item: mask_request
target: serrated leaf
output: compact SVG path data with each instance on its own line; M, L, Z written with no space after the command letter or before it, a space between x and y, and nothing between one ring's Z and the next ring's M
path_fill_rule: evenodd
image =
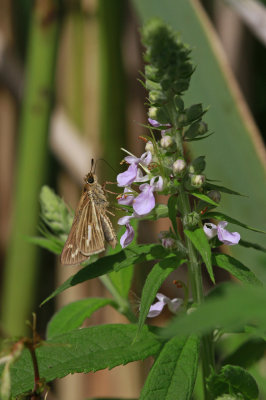
M264 357L266 349L266 340L259 338L252 338L243 343L223 360L222 363L223 365L227 364L236 365L240 366L244 368L248 368L250 367Z
M215 190L229 194L236 195L244 197L248 197L247 196L238 192L223 186L210 183L211 182L208 182L204 184L204 187L209 190Z
M149 374L141 393L140 400L190 400L192 394L197 374L199 351L199 339L195 336L191 336L187 338L176 336L164 345Z
M49 322L47 328L47 333L46 335L48 339L61 334L71 331L80 327L86 318L88 318L97 310L107 305L110 305L116 308L116 304L113 300L109 299L99 298L87 298L85 299L79 300L68 304L60 309L57 313L54 314L52 318Z
M265 313L266 294L264 289L258 286L254 287L249 285L243 287L231 284L223 284L223 290L218 292L216 297L211 296L190 315L183 315L173 319L162 335L165 337L171 337L177 334L183 335L192 334L203 334L220 327L224 330L237 330L242 328L249 323L257 327L257 333L266 328Z
M177 207L178 197L175 195L173 195L169 197L168 202L168 215L172 223L173 228L175 233L177 234Z
M61 285L47 298L40 304L42 305L60 293L69 288L83 282L111 272L113 270L117 271L123 268L125 268L133 264L155 259L166 256L170 253L160 245L154 244L147 245L141 245L129 247L115 254L100 258L79 270L79 271L68 279Z
M226 270L229 272L238 279L244 283L253 285L257 285L262 286L262 284L252 271L247 267L242 264L241 262L230 256L225 254L213 254L212 257L212 261L213 265L217 265L217 266Z
M198 228L193 231L188 230L184 230L185 235L189 238L202 257L203 260L205 264L210 277L213 283L215 283L212 266L211 257L211 250L210 245L206 236L202 228Z
M226 221L253 231L266 234L266 232L262 230L255 228L253 228L244 223L241 222L223 213L214 211L212 212L208 212L205 214L203 219L215 219L221 221Z
M169 274L179 267L179 266L187 260L185 260L177 256L173 256L162 260L153 266L152 270L151 270L146 279L142 292L140 308L139 319L139 332L142 329L148 314L151 305L160 287Z
M210 378L208 384L209 389L213 396L216 397L225 394L236 395L243 395L243 400L254 400L258 399L259 392L257 384L255 380L251 375L251 374L244 369L238 366L225 365L218 374L213 374Z
M201 193L195 192L189 192L189 194L194 195L192 196L196 197L205 202L215 206L217 207L219 204L214 201L209 197L208 196Z
M104 325L75 330L55 337L46 342L43 346L37 348L36 353L39 367L40 377L48 382L56 378L61 378L71 373L86 373L92 371L96 371L107 368L111 369L116 366L138 360L142 360L150 356L154 355L160 350L161 344L157 337L146 328L141 333L138 340L133 342L136 335L137 325L115 324L111 325ZM32 362L29 352L26 348L22 353L21 357L12 365L11 369L12 395L15 396L32 389L34 382L34 376ZM1 375L4 366L0 366L0 373Z

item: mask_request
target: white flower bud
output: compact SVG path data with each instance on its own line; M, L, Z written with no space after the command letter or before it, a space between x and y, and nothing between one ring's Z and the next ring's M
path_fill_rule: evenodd
M156 119L157 115L157 108L155 107L151 107L148 112L148 116L152 119Z
M178 159L173 163L172 168L174 173L176 174L180 174L185 171L186 167L186 162L182 159Z
M168 148L172 146L174 142L172 137L168 135L166 135L162 137L160 143L163 148Z
M198 188L202 186L205 181L205 176L203 175L191 175L191 185Z
M148 151L146 152L150 151L151 154L154 154L154 147L151 141L148 141L145 146L145 151Z

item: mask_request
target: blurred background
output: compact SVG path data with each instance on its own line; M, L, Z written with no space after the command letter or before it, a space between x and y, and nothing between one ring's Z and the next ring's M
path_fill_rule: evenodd
M119 148L125 147L136 155L142 154L144 144L137 138L146 131L140 124L147 122L147 110L144 105L146 92L138 81L143 65L139 30L143 22L154 15L160 17L180 32L182 39L192 47L192 60L197 66L186 100L187 104L202 102L209 110L206 117L210 130L216 133L205 141L195 143L187 148L191 155L206 155L208 178L221 180L221 184L243 193L249 197L223 196L222 204L223 212L252 226L265 229L266 211L265 160L266 112L266 2L250 0L163 0L28 0L22 1L0 0L0 238L1 332L5 335L23 335L28 333L25 320L30 318L33 310L37 312L38 331L45 337L45 326L55 310L72 301L88 296L106 296L105 290L97 280L72 288L41 308L37 306L57 286L77 271L76 267L61 267L58 259L28 242L27 237L37 234L39 219L39 195L41 187L46 184L53 188L73 208L77 206L84 175L89 171L91 158L104 158L119 172L120 162L124 155ZM55 384L48 398L77 400L97 396L137 398L150 364L149 360L144 363L133 363L128 366L86 375L81 374L64 378ZM266 257L255 251L237 246L229 251L266 281ZM125 322L114 310L107 308L93 314L89 324ZM152 229L148 223L140 227L140 240L156 240L157 233L165 227L163 221ZM257 365L252 372L262 386L262 398L266 399L265 360ZM97 173L102 181L115 179L115 173L104 163L99 162ZM145 267L136 269L134 291L139 297L145 271ZM243 239L264 244L262 235L243 231ZM163 292L174 297L175 293L170 279ZM217 272L218 279L230 278L222 276Z

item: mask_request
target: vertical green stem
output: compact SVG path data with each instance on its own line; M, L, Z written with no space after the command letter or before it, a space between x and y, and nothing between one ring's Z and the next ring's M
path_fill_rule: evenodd
M34 287L38 271L37 260L37 248L27 242L26 237L36 234L38 219L38 199L41 186L44 182L45 170L47 158L47 142L50 113L53 99L54 85L54 78L57 44L59 31L58 2L54 0L36 1L33 11L29 39L26 67L26 80L19 132L19 141L17 161L17 171L15 180L13 226L6 260L2 299L2 320L5 332L12 335L24 335L26 330L25 321L29 316L34 304Z
M188 259L189 257L188 267L189 279L194 302L198 304L202 304L204 300L203 285L202 280L201 267L198 260L198 256L197 252L189 238L185 236L185 240L188 252ZM206 335L202 337L202 350L201 348L203 376L204 386L205 400L212 400L212 394L208 391L206 381L211 372L212 368L214 368L213 344L211 335ZM183 185L181 184L179 188L179 195L181 208L181 212L183 216L183 221L187 220L186 216L191 212L188 195L185 192ZM174 105L171 103L169 107L169 112L171 116L171 121L176 131L178 127L175 116L176 114ZM183 157L182 137L182 133L176 133L176 142L180 153ZM183 229L190 229L184 222Z

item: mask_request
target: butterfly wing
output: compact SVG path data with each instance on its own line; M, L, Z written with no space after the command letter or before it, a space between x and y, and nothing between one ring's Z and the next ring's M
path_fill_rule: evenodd
M89 201L89 205L83 210L80 223L78 227L77 238L78 236L78 246L82 254L87 256L99 253L105 250L104 235L101 223L101 213L102 211L100 206L96 206L91 192L88 193Z
M81 219L82 210L88 206L89 201L87 194L83 193L80 200L79 204L76 210L73 222L67 239L62 252L60 260L63 265L73 265L78 264L87 259L88 257L84 256L80 251L77 245L77 239L76 241L77 233L77 229L80 223Z

